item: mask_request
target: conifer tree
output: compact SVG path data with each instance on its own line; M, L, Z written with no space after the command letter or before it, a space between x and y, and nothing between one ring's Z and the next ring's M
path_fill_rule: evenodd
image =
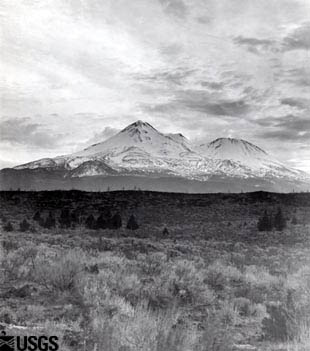
M103 214L106 222L106 227L109 229L113 229L112 220L112 214L110 209L108 208L105 209Z
M127 223L127 229L134 230L138 229L139 227L139 226L134 215L131 215Z
M93 215L91 213L86 219L85 224L88 229L95 229L96 225L96 221Z
M76 212L77 211L72 211L70 215L70 218L71 222L78 223L78 216Z
M21 222L20 223L20 230L21 232L25 232L29 230L30 229L30 225L26 219L25 219Z
M36 212L33 217L33 220L39 222L41 218L41 216L40 211L36 211Z
M66 208L64 208L61 212L59 220L59 223L62 228L69 228L71 225L71 217L70 210Z
M54 216L50 210L49 214L44 223L44 227L48 229L55 228L56 224L56 221Z
M111 220L111 225L112 229L118 229L122 227L122 219L119 213L117 211L116 215L115 213Z
M162 233L164 237L167 237L169 234L169 232L166 226L165 228L164 228Z
M107 226L107 222L105 216L103 214L99 214L101 215L97 218L96 223L96 228L99 229L106 229L108 225Z
M277 213L275 214L274 221L274 226L276 230L281 231L286 227L286 221L283 215L281 208L279 206Z
M10 221L6 223L4 227L3 226L4 231L9 232L13 231L14 230L13 226Z
M271 231L272 229L272 223L271 218L268 214L267 210L265 210L263 215L259 219L258 224L257 222L257 227L259 231Z

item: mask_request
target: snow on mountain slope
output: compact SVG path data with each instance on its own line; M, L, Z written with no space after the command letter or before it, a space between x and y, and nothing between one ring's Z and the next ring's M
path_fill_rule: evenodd
M70 155L61 156L51 159L43 159L15 167L15 169L31 169L42 168L50 170L62 170L66 172L66 177L79 177L99 175L122 175L126 174L149 175L164 175L175 176L204 181L213 176L242 178L273 178L304 179L308 177L305 173L287 167L273 158L260 148L244 140L225 138L219 138L210 143L195 147L181 134L163 134L147 123L141 120L131 124L121 131L107 140Z
M187 148L192 149L193 146L192 146L190 142L183 134L179 133L169 133L164 135L183 145Z
M140 120L128 126L116 135L101 143L92 146L82 151L75 154L77 156L85 156L97 154L100 154L111 157L116 157L132 148L136 150L140 149L147 153L157 156L170 157L179 157L183 154L191 151L186 146L172 138L161 133L147 123Z
M120 173L137 171L141 172L176 174L183 174L184 172L188 175L192 172L193 168L192 164L204 158L199 155L189 148L189 142L184 139L178 139L174 136L162 134L146 122L140 121L131 124L117 134L105 141L91 146L79 152L69 155L62 156L52 159L44 159L16 167L14 169L32 168L45 168L62 167L67 170L69 170L72 177L79 177L89 175L105 175L106 171L104 167L98 167L98 162L102 162L107 166ZM91 163L96 161L96 167Z
M251 143L241 139L227 138L219 138L209 143L199 145L196 149L197 152L204 156L213 160L217 164L216 168L221 170L228 175L244 177L254 176L259 177L277 177L281 178L288 177L288 178L292 177L303 178L308 176L304 172L287 167L285 165L278 161L261 148Z
M260 148L246 141L241 139L225 138L218 138L210 143L199 145L198 150L205 156L217 159L228 159L236 161L245 162L250 162L257 158L269 158L268 154Z

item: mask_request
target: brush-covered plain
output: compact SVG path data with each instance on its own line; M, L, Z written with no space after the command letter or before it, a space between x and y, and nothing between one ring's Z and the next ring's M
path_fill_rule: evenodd
M62 351L78 350L105 351L220 351L241 350L284 351L308 351L310 345L310 193L278 194L261 192L245 194L181 194L132 191L93 193L74 191L34 192L10 192L0 192L1 209L0 264L0 327L10 334L38 334L59 335ZM263 228L257 224L267 218L271 226ZM278 225L280 214L282 225Z

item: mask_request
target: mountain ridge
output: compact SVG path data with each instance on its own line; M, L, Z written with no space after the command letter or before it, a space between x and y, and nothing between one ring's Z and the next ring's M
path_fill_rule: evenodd
M296 183L305 183L306 188L310 182L310 176L304 172L288 167L274 158L261 148L243 139L227 138L218 138L208 143L194 145L180 133L171 133L165 134L154 128L151 124L138 120L103 142L97 143L73 154L58 156L54 158L45 158L14 167L14 171L41 170L64 172L63 179L83 178L87 177L90 183L92 177L131 176L155 178L166 177L184 178L191 181L206 182L216 178L232 183L234 181L239 183L246 180L257 181L258 185L262 181L267 182L272 187L273 183L283 183L288 182L290 187ZM0 171L0 175L6 174L5 184L9 183L7 172Z

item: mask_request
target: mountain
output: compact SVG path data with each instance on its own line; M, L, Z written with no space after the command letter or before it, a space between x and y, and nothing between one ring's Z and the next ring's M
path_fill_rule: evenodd
M275 159L265 151L259 147L247 141L241 139L227 138L219 138L209 143L199 145L196 149L196 151L208 158L215 159L217 171L215 168L214 172L221 170L227 175L246 178L251 177L283 179L304 180L310 177L304 172L291 168L287 167L283 164Z
M203 192L222 191L248 191L261 189L266 190L281 191L304 190L309 188L310 176L303 172L287 167L269 155L266 151L244 140L228 138L220 138L208 143L193 146L190 141L180 133L172 134L163 134L148 123L140 120L131 124L121 131L107 140L70 155L65 155L53 158L46 158L0 171L0 183L1 189L17 188L43 190L41 189L65 189L76 188L86 190L104 190L109 187L115 189L138 187L151 190Z

